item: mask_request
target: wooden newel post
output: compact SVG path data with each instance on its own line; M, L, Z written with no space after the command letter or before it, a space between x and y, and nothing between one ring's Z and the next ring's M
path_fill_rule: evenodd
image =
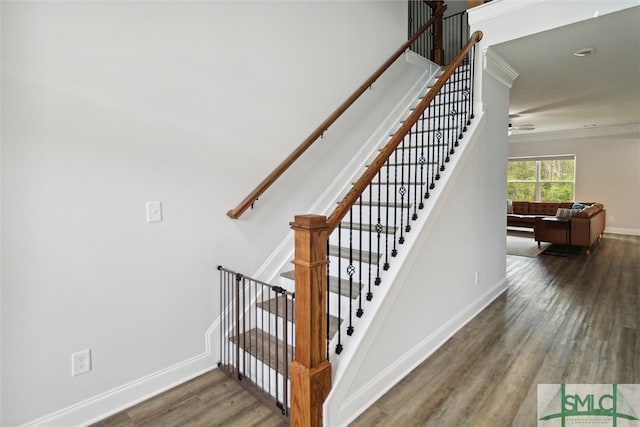
M327 289L326 266L328 262L326 251L326 243L328 235L328 225L325 217L317 215L298 215L290 225L295 233L295 305L295 357L290 366L291 396L290 426L322 427L322 407L331 387L331 367L326 356L326 293Z

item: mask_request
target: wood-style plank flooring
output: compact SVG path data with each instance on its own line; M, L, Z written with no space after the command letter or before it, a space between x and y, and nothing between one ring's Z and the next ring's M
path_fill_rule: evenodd
M93 425L95 427L163 427L196 426L206 427L221 426L247 426L286 427L287 423L271 409L255 398L240 385L221 370L216 369L114 415Z
M356 419L350 426L424 426L453 427L536 426L536 384L553 383L640 383L640 237L606 235L588 256L583 251L566 257L543 255L534 258L507 256L508 290L455 335L430 357ZM99 426L286 426L281 419L218 369L95 424Z
M606 235L588 256L584 251L565 257L542 255L535 258L507 256L508 290L455 335L442 347L370 407L350 426L436 426L440 427L483 426L536 426L536 396L538 384L583 383L640 383L640 237Z

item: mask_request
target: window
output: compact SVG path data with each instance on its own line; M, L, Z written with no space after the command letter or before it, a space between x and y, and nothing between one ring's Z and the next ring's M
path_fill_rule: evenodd
M563 156L553 156L530 158L512 158L508 160L507 181L507 198L519 201L566 202L574 200L575 186L575 155L565 155Z

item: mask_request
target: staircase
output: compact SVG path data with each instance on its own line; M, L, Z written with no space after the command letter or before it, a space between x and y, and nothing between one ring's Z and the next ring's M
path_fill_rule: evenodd
M347 337L357 333L361 326L359 322L381 286L391 286L390 279L386 273L402 256L403 247L414 230L413 225L446 172L451 159L455 154L473 117L473 73L471 52L445 81L439 81L440 89L402 138L328 239L325 245L329 262L326 268L327 280L326 311L327 326L326 349L328 359L337 359L348 343ZM294 357L295 317L294 271L283 271L277 287L219 267L221 277L222 327L221 342L222 356L219 366L244 383L251 382L255 387L254 393L274 405L283 416L288 416L290 404L289 366ZM406 116L413 117L412 113L430 93L430 86L414 103ZM389 140L381 141L379 151L383 152L398 135L394 131ZM376 159L371 158L364 171L374 166ZM401 131L406 121L399 121L397 127Z

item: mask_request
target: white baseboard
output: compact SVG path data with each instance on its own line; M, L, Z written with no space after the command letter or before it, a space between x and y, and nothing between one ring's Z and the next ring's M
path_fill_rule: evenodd
M206 347L205 352L150 374L54 412L27 423L23 426L54 427L52 426L85 426L94 423L181 384L216 368L217 364L216 355L212 354L212 348L211 343L217 332L217 321L205 332Z
M473 302L468 305L452 317L440 327L386 369L380 372L362 387L351 394L342 404L340 414L350 414L348 418L341 420L331 420L336 425L347 425L360 415L362 411L369 407L397 383L397 378L403 378L430 356L458 331L462 328L497 298L507 289L506 277Z
M619 228L615 227L609 227L607 226L604 231L604 233L616 234L627 235L640 236L640 229Z

